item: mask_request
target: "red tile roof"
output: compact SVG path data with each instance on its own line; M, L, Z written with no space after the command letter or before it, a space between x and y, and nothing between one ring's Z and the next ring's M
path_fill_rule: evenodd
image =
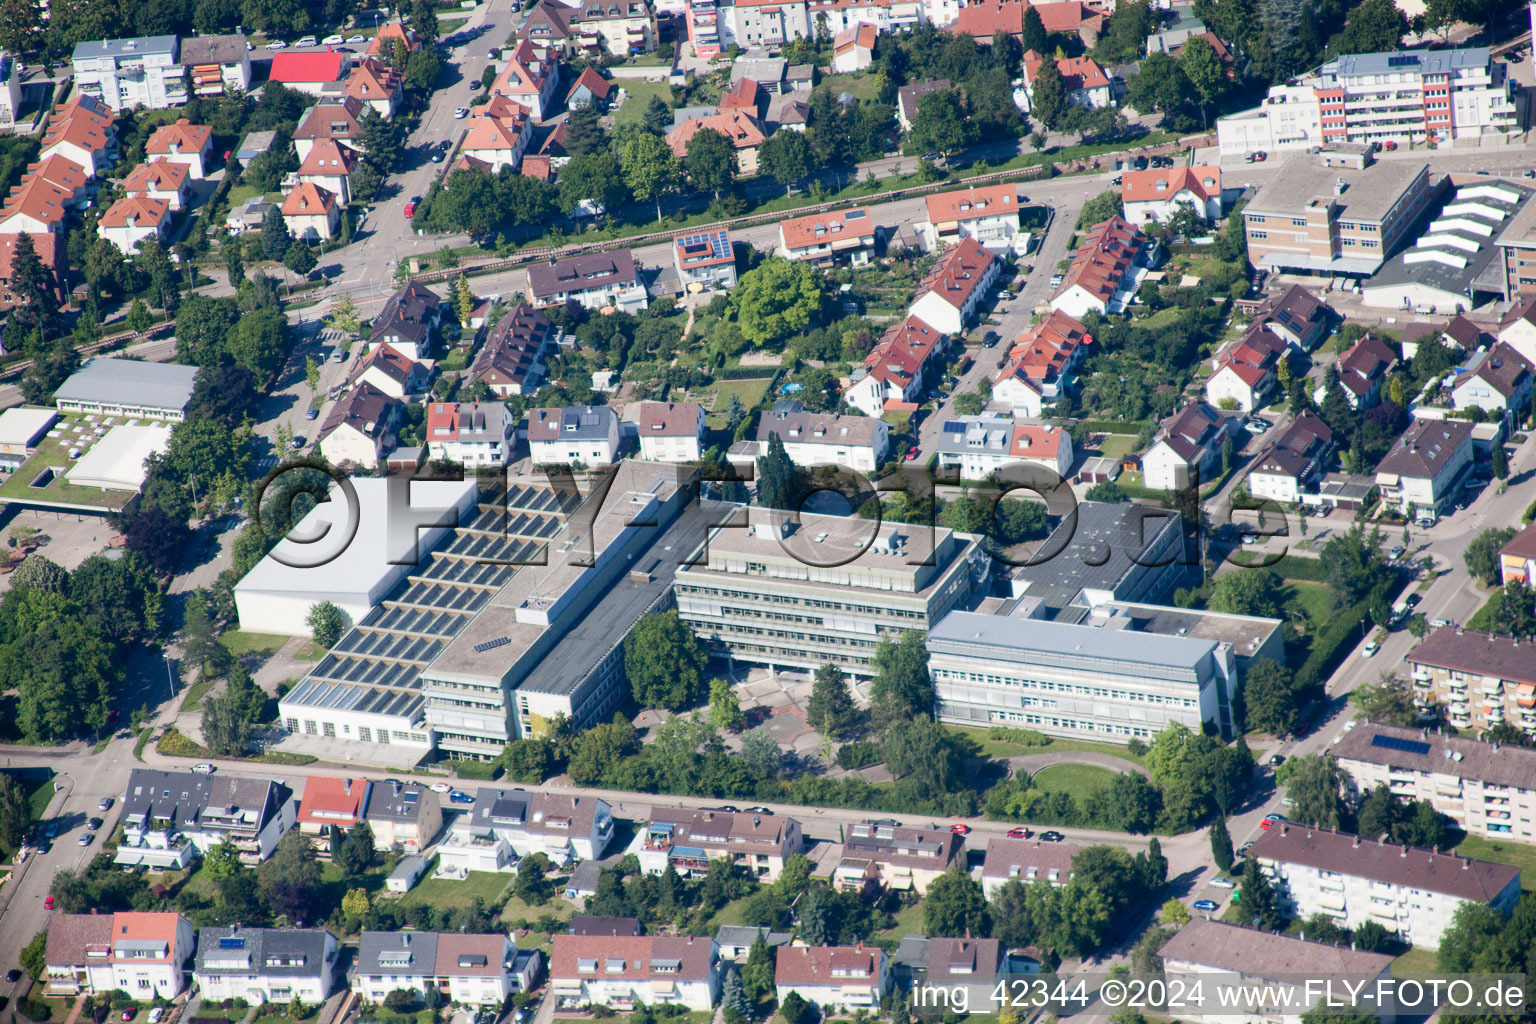
M516 129L499 119L483 116L472 117L461 147L463 152L488 150L499 151L516 151L521 143L520 134Z
M903 389L920 374L923 367L944 337L942 333L917 317L910 316L889 328L864 360L869 374L879 380L895 384Z
M602 77L594 68L586 67L573 83L567 94L568 99L579 87L586 87L597 100L607 100L612 87L610 82Z
M1108 301L1118 290L1125 274L1130 271L1146 238L1141 231L1119 216L1090 227L1082 240L1057 295L1078 285L1101 301Z
M290 192L283 203L280 212L285 216L323 215L335 205L335 195L328 190L309 182L303 182Z
M914 301L929 293L934 293L956 309L963 309L977 291L982 288L989 269L998 259L972 236L966 236L956 245L944 252L939 261L918 288Z
M152 191L180 191L189 178L190 170L187 164L162 159L139 164L124 182L124 190L129 193Z
M26 174L40 178L71 193L75 192L87 184L89 176L80 165L62 155L54 154L37 163L28 166Z
M1064 430L1048 424L1018 424L1014 426L1010 446L1010 454L1023 458L1047 460L1055 460L1059 457Z
M349 175L356 162L356 157L353 151L341 145L332 138L317 139L297 172L301 176L326 176Z
M1026 4L1023 0L982 0L960 9L957 19L947 30L957 34L968 34L979 40L989 40L998 30L1017 37L1022 34L1023 15ZM1102 29L1104 17L1088 8L1077 0L1063 0L1059 2L1032 4L1040 15L1043 26L1048 33L1078 33L1086 28L1096 33Z
M1011 214L1016 217L1019 209L1018 190L1016 185L1010 184L986 187L975 187L930 195L925 200L929 224L935 224L967 221Z
M875 223L869 215L868 207L856 207L851 209L816 214L782 220L780 226L786 247L791 250L798 249L850 237L873 240L876 232Z
M648 402L642 404L639 417L639 433L641 437L696 437L698 432L700 404L692 402L672 403Z
M1084 325L1064 312L1054 311L1019 337L1009 352L1009 363L997 380L1012 376L1041 381L1049 380L1061 373L1072 359L1080 345L1091 344L1092 340Z
M832 947L782 947L778 950L775 974L775 984L785 986L831 986L856 984L863 980L874 987L882 987L880 972L882 952L881 948L858 946Z
M368 102L386 100L396 96L402 88L402 76L393 68L373 58L365 58L348 73L344 90L344 95Z
M758 84L753 80L745 77L738 80L721 98L719 105L719 111L736 109L743 110L756 115L758 108Z
M366 810L366 794L369 786L368 780L325 776L311 776L306 779L297 814L297 821L316 824L349 826L359 823Z
M409 50L414 50L419 47L419 38L414 30L405 28L400 22L392 22L382 26L374 39L369 44L365 54L372 56L388 55L392 53L395 40L404 40Z
M51 231L40 233L29 233L35 250L41 263L52 272L56 281L59 269L57 263L58 249L56 243L58 238ZM21 233L0 233L0 281L8 284L11 279L15 246L21 237Z
M212 127L205 125L195 125L184 117L171 124L162 126L151 135L146 145L146 153L151 156L176 154L199 153L211 145Z
M673 128L665 137L675 156L685 157L688 143L698 131L707 129L717 131L731 141L735 149L753 148L760 145L766 140L767 134L762 123L757 117L742 110L724 110L705 118L688 120Z
M856 47L871 50L875 45L878 33L876 26L861 21L855 26L837 34L834 38L833 49L835 54L839 54Z
M1124 172L1122 176L1122 199L1125 203L1166 201L1186 189L1202 199L1219 198L1221 190L1221 172L1218 166L1199 166Z
M1367 332L1338 360L1337 369L1340 384L1358 397L1366 395L1374 384L1379 382L1397 362L1396 354L1380 339Z
M322 103L312 107L292 136L296 140L340 139L344 141L355 139L360 133L360 121L365 109L362 103L354 97L343 97L340 102Z
M1110 83L1108 76L1097 62L1088 57L1058 58L1056 63L1066 89L1070 91L1108 87ZM1044 57L1035 51L1031 50L1024 54L1023 67L1026 80L1033 81L1044 62Z
M550 961L550 978L564 980L591 977L595 980L654 980L670 984L677 981L702 981L710 975L713 942L706 938L662 936L590 935L561 935L553 936L553 949Z
M169 218L169 207L167 201L139 195L130 195L119 200L104 214L99 222L99 226L109 228L128 226L128 218L134 218L136 226L145 226L154 227Z
M334 82L341 81L349 63L350 54L338 52L316 52L312 53L279 53L273 57L269 80L285 84L299 83L304 84Z

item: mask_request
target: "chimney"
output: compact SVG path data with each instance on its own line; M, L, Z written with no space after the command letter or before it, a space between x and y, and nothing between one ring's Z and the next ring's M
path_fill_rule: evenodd
M1357 849L1360 845L1359 837L1356 835L1353 840L1352 847Z

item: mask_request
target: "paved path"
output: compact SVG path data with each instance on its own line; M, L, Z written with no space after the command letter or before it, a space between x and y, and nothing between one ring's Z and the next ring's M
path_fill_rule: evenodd
M1009 757L1004 759L1015 773L1022 771L1031 775L1045 768L1061 764L1082 764L1105 768L1116 773L1130 771L1149 776L1149 771L1143 766L1132 761L1111 754L1094 751L1059 751Z

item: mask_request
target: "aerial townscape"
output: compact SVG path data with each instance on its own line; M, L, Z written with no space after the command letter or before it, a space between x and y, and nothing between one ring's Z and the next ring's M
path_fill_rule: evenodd
M0 922L0 1008L13 1024L914 1024L1087 1024L1361 1024L1461 1012L1419 980L1448 974L1524 978L1536 958L1536 0L392 0L0 0ZM1342 978L1390 995L1338 1004L1319 987ZM1532 1018L1508 1001L1485 1011L1500 1022Z

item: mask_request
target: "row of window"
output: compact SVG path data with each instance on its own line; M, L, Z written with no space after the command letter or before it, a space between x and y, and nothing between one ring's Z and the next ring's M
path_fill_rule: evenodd
M303 735L322 735L329 738L337 738L336 723L328 721L318 723L314 720L301 720L290 716L285 721L287 732L298 735L302 728ZM391 744L391 731L381 728L376 730L367 726L357 726L356 739L362 742L377 742L383 745ZM429 743L428 734L406 731L393 731L394 742L405 743ZM342 735L350 738L352 734L352 725L343 722Z
M929 613L925 610L886 606L876 606L772 593L745 593L735 590L679 583L674 586L674 592L680 596L696 595L736 602L752 602L766 604L784 604L802 608L823 610L831 612L889 619L905 619L927 621Z
M991 711L989 718L991 722L1049 726L1054 728L1132 737L1150 738L1153 732L1147 727L1077 720L1033 713L1002 711Z
M939 668L932 671L932 676L937 679L993 685L1032 688L1044 691L1086 696L1109 700L1116 700L1174 706L1189 707L1198 707L1198 699L1179 698L1150 693L1045 680L1020 678Z

